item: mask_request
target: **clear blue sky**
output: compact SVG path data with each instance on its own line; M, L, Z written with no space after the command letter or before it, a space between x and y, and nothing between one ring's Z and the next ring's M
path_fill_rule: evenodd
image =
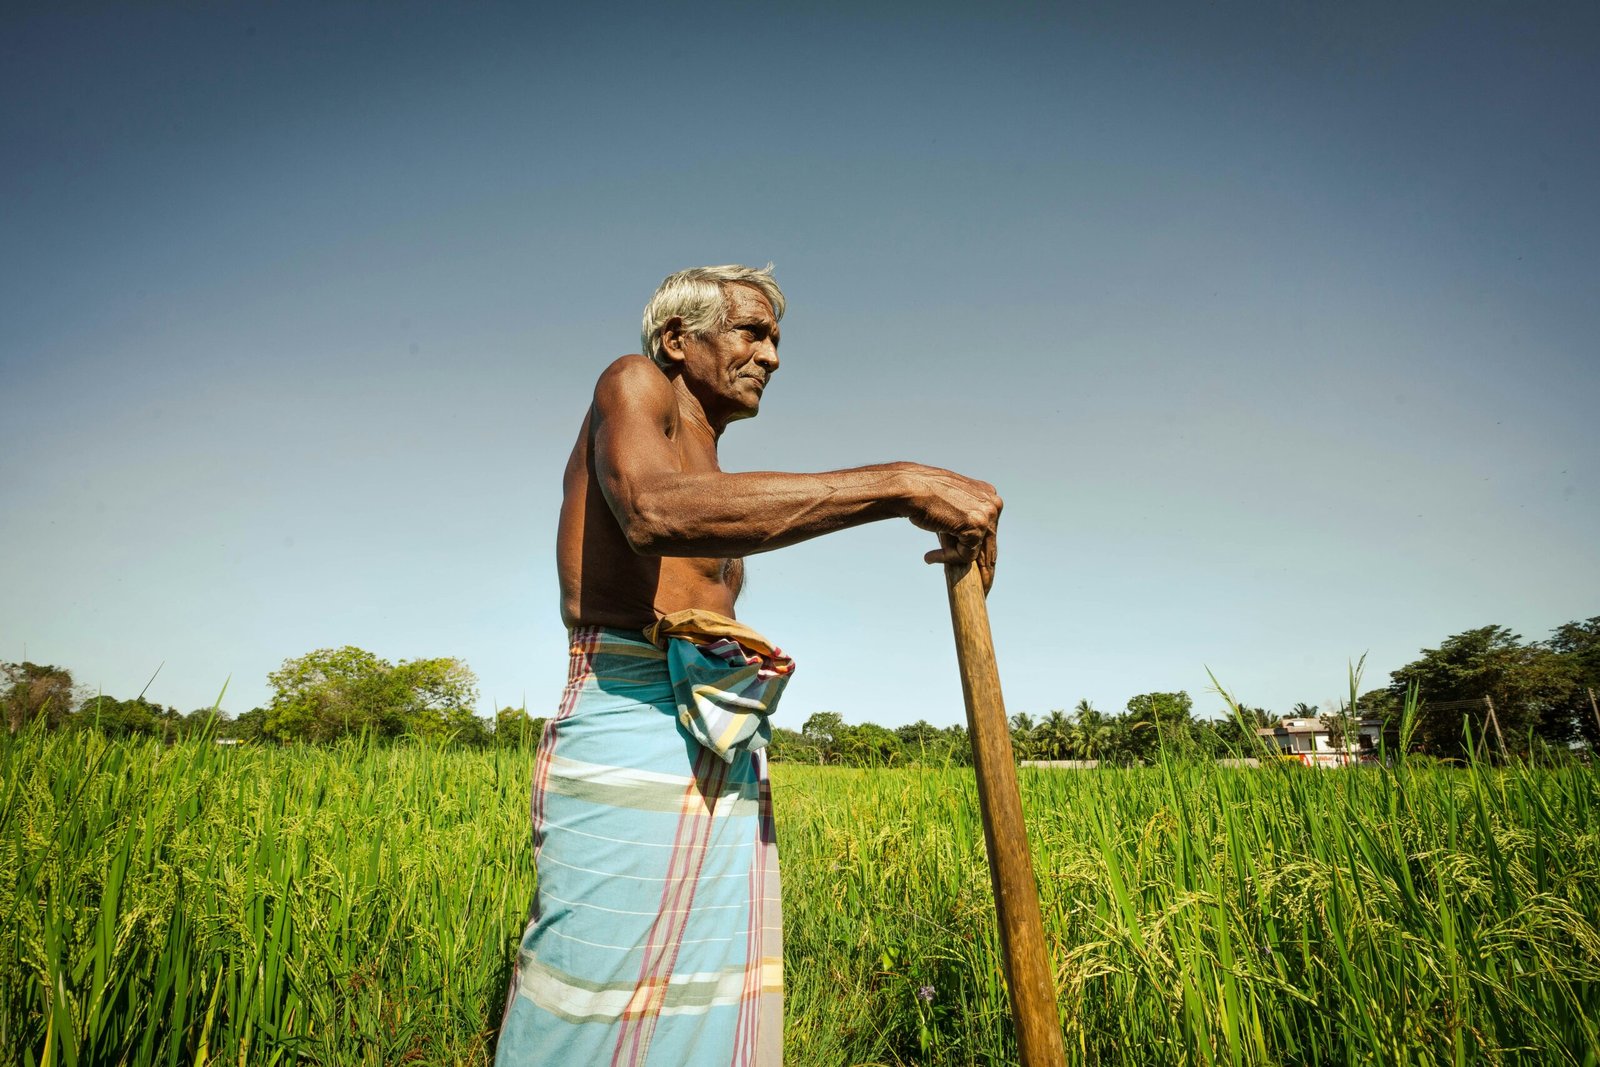
M600 368L637 345L639 310L663 274L691 264L772 261L790 298L782 366L759 419L732 427L723 444L726 469L820 469L901 458L941 464L994 481L1006 498L999 579L990 604L1009 709L1038 714L1085 698L1111 712L1142 691L1186 689L1209 712L1207 666L1244 700L1280 711L1340 695L1347 661L1367 652L1369 686L1452 632L1496 622L1540 638L1559 623L1600 613L1600 197L1600 10L1592 4L1113 5L1079 12L1053 5L408 6L287 3L18 9L0 15L0 655L61 664L112 696L134 696L163 661L149 697L185 710L209 704L228 677L231 713L265 701L267 671L314 648L354 643L391 659L459 655L480 675L483 704L552 709L566 668L551 554L561 470ZM962 715L941 574L919 562L930 535L886 523L754 559L740 613L800 659L781 719L836 709L850 721L956 723Z

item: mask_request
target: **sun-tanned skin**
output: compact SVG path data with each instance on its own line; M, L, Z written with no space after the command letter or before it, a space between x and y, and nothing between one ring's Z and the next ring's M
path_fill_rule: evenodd
M765 472L725 473L718 468L717 441L730 422L757 415L762 395L778 365L779 325L765 296L753 286L729 284L727 327L704 337L687 334L680 319L670 319L662 335L666 369L642 355L623 356L603 372L565 473L557 547L563 621L568 625L640 629L677 610L701 607L733 618L746 556L880 519L902 517L939 535L941 547L926 554L927 563L976 560L987 588L993 578L996 527L1002 504L992 485L945 470L913 463L894 463L815 474Z

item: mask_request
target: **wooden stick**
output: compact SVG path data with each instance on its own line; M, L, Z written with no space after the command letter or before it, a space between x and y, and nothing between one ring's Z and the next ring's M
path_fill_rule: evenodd
M982 819L999 923L1005 971L1022 1067L1064 1067L1065 1059L1052 969L1046 949L1037 887L1025 829L1010 738L979 569L970 563L945 565L955 642L966 709Z

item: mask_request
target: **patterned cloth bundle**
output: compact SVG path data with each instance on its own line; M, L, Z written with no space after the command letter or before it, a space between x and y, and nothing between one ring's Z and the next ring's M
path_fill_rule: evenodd
M770 740L769 716L775 711L782 692L795 667L794 661L753 629L714 613L694 608L667 615L645 631L645 638L666 649L680 725L725 761L732 762L739 752L763 749Z

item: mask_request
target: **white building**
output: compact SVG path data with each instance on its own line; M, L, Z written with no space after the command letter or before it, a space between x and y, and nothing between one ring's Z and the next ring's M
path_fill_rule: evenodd
M1336 722L1317 718L1291 718L1282 720L1277 726L1257 729L1258 736L1276 747L1283 755L1295 757L1308 766L1337 767L1377 759L1383 724L1381 719L1360 719L1356 725L1356 732L1348 748L1335 743Z

